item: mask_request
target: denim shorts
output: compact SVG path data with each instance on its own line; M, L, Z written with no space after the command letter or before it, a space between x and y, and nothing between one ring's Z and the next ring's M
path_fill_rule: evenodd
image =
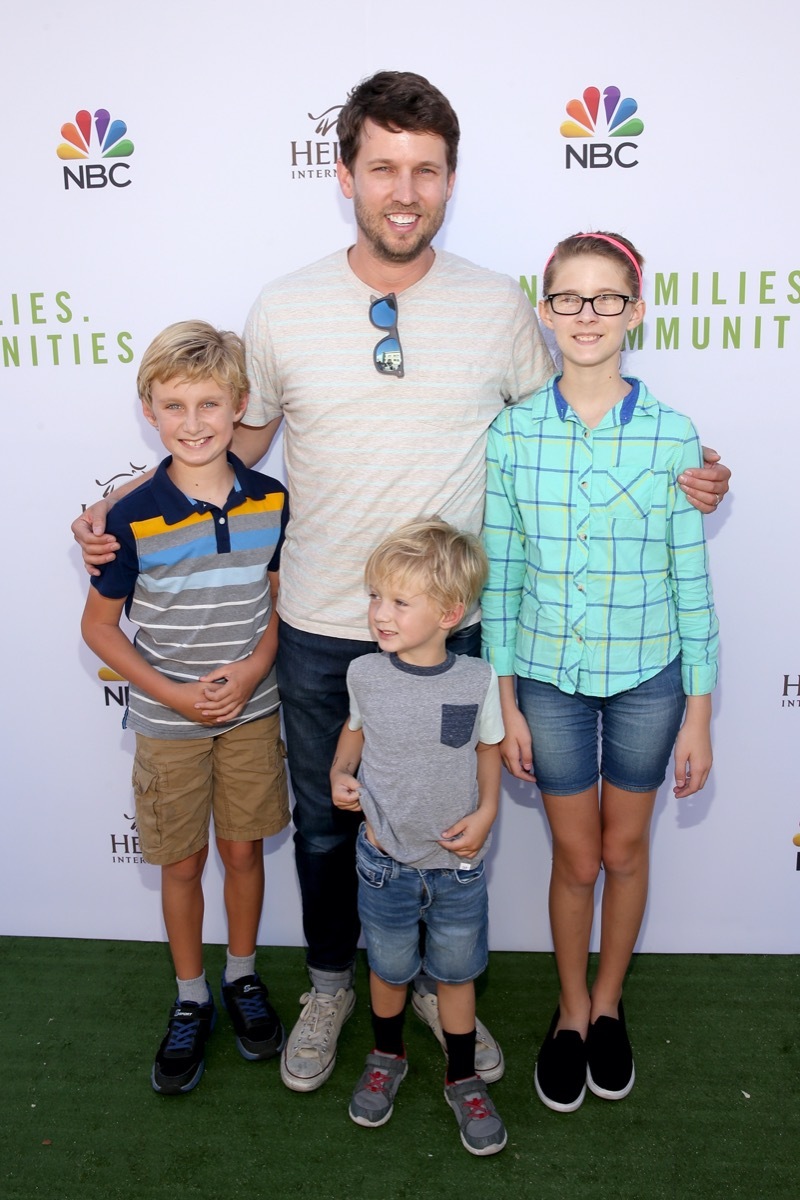
M590 789L600 777L620 789L632 792L647 792L657 789L664 780L685 707L679 656L658 674L631 689L609 697L592 697L580 693L566 694L553 685L520 677L517 681L518 704L530 728L533 745L533 769L540 791L550 795L574 795ZM599 767L598 762L598 717L601 721Z
M369 843L362 824L356 843L359 909L370 968L386 983L401 986L414 979L422 967L427 975L441 983L460 984L473 980L485 970L488 960L488 899L483 861L471 869L419 869L405 866ZM424 953L420 951L420 922L425 926Z

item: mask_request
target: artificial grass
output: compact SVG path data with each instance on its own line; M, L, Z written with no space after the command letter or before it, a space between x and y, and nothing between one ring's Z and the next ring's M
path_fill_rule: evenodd
M495 952L479 990L479 1012L506 1052L506 1075L491 1091L510 1133L507 1148L494 1158L473 1158L461 1146L454 1118L442 1097L444 1057L430 1033L408 1009L405 1038L410 1066L388 1125L372 1131L357 1126L346 1116L349 1096L371 1046L365 966L359 963L359 1004L343 1031L335 1073L321 1090L305 1095L292 1094L281 1084L277 1062L247 1063L239 1055L224 1011L209 1044L205 1076L186 1097L158 1097L149 1086L150 1065L174 997L168 953L160 943L0 938L4 988L0 1002L3 1110L0 1128L0 1192L6 1200L159 1200L163 1198L270 1197L320 1200L475 1196L556 1200L779 1200L800 1195L800 1050L798 1046L799 959L787 956L649 955L635 958L626 988L626 1015L636 1058L637 1083L627 1100L610 1104L590 1095L576 1114L554 1114L537 1100L531 1070L555 1004L556 986L552 955ZM259 951L259 967L287 1027L295 1020L305 981L302 949L270 948ZM207 951L207 972L216 989L224 958L222 946Z

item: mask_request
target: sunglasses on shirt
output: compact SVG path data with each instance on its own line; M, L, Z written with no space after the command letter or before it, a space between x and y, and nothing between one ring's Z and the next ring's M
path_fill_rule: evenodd
M399 378L404 377L403 354L399 339L397 324L398 310L397 297L393 292L381 297L372 299L369 310L370 321L378 330L386 331L386 336L382 337L375 346L373 352L373 360L376 370L383 375L392 375Z

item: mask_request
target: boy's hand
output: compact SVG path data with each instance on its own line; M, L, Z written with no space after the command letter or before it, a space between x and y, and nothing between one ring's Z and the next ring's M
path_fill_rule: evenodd
M71 525L72 532L81 549L86 571L95 577L101 573L96 569L100 565L112 561L120 547L113 535L104 533L109 505L101 498L85 510Z
M192 722L198 723L212 727L216 724L216 718L208 717L199 712L198 708L204 701L204 684L197 682L181 684L175 684L173 692L169 697L168 706Z
M333 770L331 774L332 801L335 807L348 811L358 812L362 811L360 803L360 786L357 779L349 773Z
M235 719L243 710L263 676L259 667L253 664L252 656L240 661L219 667L199 680L204 692L197 706L202 714L203 723L221 724Z
M483 846L493 823L479 809L456 822L448 829L443 832L442 837L439 841L440 846L455 853L460 857L469 859L474 858Z
M678 478L678 482L688 499L697 509L705 514L713 512L729 489L730 469L720 462L720 456L715 450L702 446L703 458L703 468L686 469Z

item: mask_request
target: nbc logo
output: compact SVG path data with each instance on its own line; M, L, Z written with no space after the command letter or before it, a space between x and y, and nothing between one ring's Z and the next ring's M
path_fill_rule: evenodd
M115 187L127 187L131 181L126 175L131 166L126 162L115 162L107 168L104 162L83 162L91 156L105 160L130 158L134 151L134 144L127 136L127 124L119 119L112 120L109 111L100 107L93 115L87 110L80 110L73 121L62 124L61 134L64 139L57 147L56 154L59 159L78 163L75 168L65 165L63 169L65 190L75 185L80 189L105 188L109 183Z
M566 147L566 168L570 169L574 163L584 168L606 168L614 164L626 168L636 166L638 161L629 152L638 150L636 143L630 140L643 132L644 124L637 114L638 102L630 97L622 98L619 87L610 86L601 91L595 87L586 87L581 99L571 99L565 107L569 119L562 122L559 133L566 139L587 139L579 147L569 142ZM606 136L620 140L613 144L592 140L596 137L602 97Z

